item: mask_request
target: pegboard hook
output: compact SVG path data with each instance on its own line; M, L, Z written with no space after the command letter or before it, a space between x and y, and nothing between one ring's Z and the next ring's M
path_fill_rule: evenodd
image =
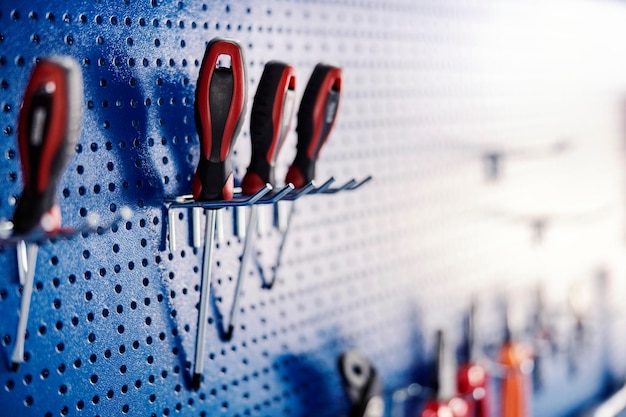
M359 181L353 178L339 187L334 188L330 188L335 181L335 177L331 177L319 187L315 188L313 181L308 184L297 194L294 200L299 198L304 195L308 194L312 195L317 194L335 194L344 191L352 191L361 187L371 181L373 177L370 175ZM291 205L279 247L275 265L272 269L273 271L271 280L266 281L262 275L262 288L267 289L271 289L276 281L278 271L281 264L282 256L287 238L288 233L291 227L292 220L295 210L295 203ZM279 220L281 217L280 210L277 204L275 218ZM275 221L279 228L280 230L280 221ZM288 201L288 198L283 199Z

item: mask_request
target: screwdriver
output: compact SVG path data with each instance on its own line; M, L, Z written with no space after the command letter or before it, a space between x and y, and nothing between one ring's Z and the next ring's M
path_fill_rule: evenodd
M315 68L306 86L298 112L298 122L297 129L298 139L296 156L286 175L286 183L291 183L296 188L301 188L315 178L315 166L321 150L327 140L335 121L339 103L342 80L342 72L340 68L326 64L318 63Z
M444 337L444 331L438 330L436 334L436 349L437 353L436 362L436 371L432 386L434 394L434 398L429 399L426 403L419 417L469 417L469 410L467 402L461 397L454 395L454 387L451 383L454 377L451 366L454 361L450 350L445 346Z
M472 399L467 402L469 408L468 415L471 417L489 417L489 400L487 395L488 385L488 378L486 370L480 365L476 363L475 328L475 311L477 306L472 302L467 318L466 327L466 339L464 345L464 349L465 363L458 368L457 373L457 389L458 393Z
M250 134L252 146L251 161L242 182L242 193L246 195L253 195L268 183L275 185L274 169L277 156L283 144L289 130L295 106L295 87L296 81L295 70L292 66L276 61L270 61L265 66L254 99L251 113L250 128ZM258 222L258 205L253 205L251 209L240 267L229 317L228 326L225 336L227 340L232 337L242 282Z
M385 405L382 393L382 381L380 376L376 369L369 359L362 353L356 350L350 350L343 353L339 359L339 369L344 387L352 404L349 417L382 417L385 410Z
M276 61L270 61L265 66L254 99L251 113L250 130L252 149L251 161L242 182L242 192L246 195L253 195L267 183L276 186L274 171L277 156L281 149L290 127L295 107L295 88L296 84L295 69L290 65Z
M82 115L83 88L81 71L77 62L69 57L54 56L39 61L34 68L26 88L18 122L18 145L23 175L24 187L16 207L12 221L14 234L34 237L59 230L61 226L61 213L56 197L57 186L78 140ZM33 285L38 247L36 243L27 243L23 240L18 243L18 263L19 273L23 280L23 288L16 341L11 358L13 368L17 369L24 359L24 343Z
M499 361L504 367L504 375L501 386L501 408L502 416L507 417L526 417L529 412L529 406L527 403L527 379L524 372L529 360L529 356L525 347L513 340L511 328L507 311L505 311L505 336L503 345L499 353Z
M234 184L231 161L232 150L244 120L247 100L247 79L242 48L238 41L224 38L214 38L208 43L198 77L195 95L195 120L200 142L200 157L191 188L195 201L233 200ZM216 209L204 209L207 216L205 231L205 238L199 310L199 317L192 384L194 389L199 389L204 366L204 343L207 323L213 248L216 219Z
M298 137L296 156L286 175L285 183L290 183L296 188L300 189L312 182L315 176L315 166L321 150L323 146L327 141L336 119L340 98L342 79L342 70L338 67L322 63L318 63L314 69L305 88L298 112L296 129ZM286 222L286 226L279 249L275 270L279 267L285 243L295 209L295 201L291 206ZM274 278L265 284L265 288L272 288L276 278L276 272ZM277 211L275 218L282 219L281 213ZM280 203L275 207L280 208Z

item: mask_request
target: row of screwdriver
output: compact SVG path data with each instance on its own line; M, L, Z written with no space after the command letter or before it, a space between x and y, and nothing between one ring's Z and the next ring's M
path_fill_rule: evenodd
M243 49L238 40L215 38L207 44L195 90L194 114L200 145L200 155L192 183L191 196L181 196L165 199L168 210L175 208L203 208L207 218L205 232L198 325L192 383L195 390L200 387L204 364L204 345L208 316L211 271L217 210L224 207L250 205L251 210L238 281L228 326L228 337L232 336L241 280L257 223L258 203L274 203L282 199L294 200L303 194L328 191L331 180L317 188L314 182L316 161L335 123L342 83L342 71L338 67L321 63L316 66L307 84L298 110L297 125L298 142L295 159L288 170L283 189L273 191L278 184L274 172L278 154L289 132L296 104L296 75L294 67L283 62L271 61L266 64L255 94L250 117L251 161L239 190L235 187L231 158L236 140L244 122L248 97L248 81ZM76 61L69 57L54 56L38 60L27 85L18 119L18 144L24 188L17 202L12 221L2 227L1 245L16 245L19 278L23 286L17 334L11 361L15 370L24 360L24 344L35 270L38 245L48 239L83 233L97 220L88 221L87 228L61 228L61 211L56 197L58 184L78 142L81 128L83 96L82 73ZM174 238L173 224L168 211L170 247ZM130 209L124 209L115 221L132 216ZM357 188L353 180L341 189ZM199 219L194 215L194 231Z
M417 415L421 417L489 417L496 415L507 417L527 417L531 414L530 397L532 381L529 376L533 369L533 354L529 346L514 339L506 318L504 339L495 361L488 360L480 354L476 344L474 324L474 306L472 305L466 321L465 336L460 353L461 364L455 369L454 350L445 342L445 333L441 330L437 331L435 341L435 371L431 382L425 385L414 383L404 388L394 391L390 408L392 417L408 415L403 405L411 398L421 399L422 406ZM386 410L383 394L383 386L378 372L373 364L363 353L355 349L343 353L339 360L339 371L345 388L352 405L349 417L382 417ZM494 386L499 386L499 396L496 400ZM492 410L493 405L498 405L498 410ZM495 378L499 384L492 383Z
M581 291L593 291L589 286L577 283L571 287L566 309L546 311L543 298L543 287L539 286L534 293L534 307L532 313L532 322L524 325L517 323L518 331L514 331L508 302L501 302L499 307L503 318L503 338L497 342L479 346L476 335L476 304L472 302L464 318L463 340L458 348L448 343L444 330L438 330L435 339L435 350L432 378L424 383L414 383L393 391L390 410L391 417L418 415L422 417L525 417L531 415L533 410L532 401L534 395L544 390L546 383L546 359L558 355L567 366L567 378L574 377L578 371L578 361L588 361L590 344L588 327L590 318L590 300ZM382 382L373 364L361 351L351 350L344 353L339 359L339 370L347 393L352 403L350 417L383 416L385 411ZM596 285L604 279L604 273L600 273ZM621 394L626 405L626 396Z

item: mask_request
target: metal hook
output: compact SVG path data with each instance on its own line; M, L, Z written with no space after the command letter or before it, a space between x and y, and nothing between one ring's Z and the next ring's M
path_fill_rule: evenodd
M372 175L368 176L355 185L348 189L351 191L355 190L361 187L365 184L372 180L373 177L371 176Z
M281 189L269 197L270 198L260 200L258 203L261 204L273 204L283 199L294 190L294 188L293 184L289 183Z
M272 190L271 184L265 184L265 186L252 196L242 197L240 193L232 200L205 201L201 202L195 201L191 195L182 195L166 201L168 225L167 227L169 240L169 247L171 252L176 252L176 235L175 220L173 210L179 208L197 208L210 209L218 209L228 207L235 207L239 206L252 205L258 202L264 196ZM199 217L197 214L195 220L192 212L192 231L196 236L200 230L199 221ZM217 229L221 231L222 225L221 216L218 216L217 222Z
M329 188L322 193L327 194L334 194L343 191L351 189L356 183L356 179L352 179L347 182L341 186L337 188Z
M315 188L315 182L313 180L306 184L306 185L299 189L296 189L292 192L284 197L283 200L288 201L294 201L312 192Z
M319 187L314 190L313 190L311 194L316 194L323 193L335 182L335 178L334 177L330 177L328 180Z

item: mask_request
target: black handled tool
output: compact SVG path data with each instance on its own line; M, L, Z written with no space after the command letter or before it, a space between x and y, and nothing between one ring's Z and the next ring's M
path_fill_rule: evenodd
M278 61L271 61L266 64L255 95L251 113L250 132L252 146L251 161L246 174L242 182L242 192L247 195L253 195L267 183L275 186L274 169L277 156L284 142L290 126L295 106L295 87L296 83L295 70L292 66Z
M341 355L339 362L339 368L346 391L352 403L352 408L349 415L351 417L382 417L384 410L384 401L382 395L382 384L379 376L371 361L361 353L354 350L350 350Z
M487 370L477 362L476 330L475 323L476 305L472 301L467 315L465 325L465 337L462 350L463 361L457 370L457 374L456 385L458 393L468 399L466 403L468 407L467 415L471 417L486 417L490 416L489 380Z
M235 40L215 38L208 43L197 83L195 99L195 119L200 141L201 154L193 182L193 196L197 201L228 200L233 198L234 185L231 162L232 151L244 119L247 101L247 80L243 54L240 43ZM230 58L230 67L222 66L220 59Z
M79 134L82 115L83 87L81 69L76 61L68 57L50 57L39 62L34 69L26 88L18 122L18 144L24 183L24 188L17 204L13 219L14 234L23 235L33 232L49 233L61 228L61 214L56 197L57 186L77 142ZM14 369L24 360L25 335L30 307L38 247L36 243L20 241L18 245L18 267L23 287L16 341L11 358Z
M24 183L24 188L17 204L13 219L14 233L19 234L27 233L38 227L47 232L60 229L61 217L56 198L57 185L73 152L78 138L82 114L82 76L79 66L73 59L66 57L53 57L39 61L33 71L26 89L18 122L18 143Z
M299 109L297 131L298 135L297 152L295 159L288 171L286 177L286 183L291 183L297 188L301 188L315 178L315 165L322 147L327 140L336 118L340 97L342 78L342 72L340 68L320 63L315 68L306 86Z
M239 41L220 38L214 38L207 46L197 82L195 108L196 125L200 139L201 155L192 186L194 198L199 201L220 200L229 200L233 198L234 189L232 169L230 159L233 147L244 119L247 99L247 83L243 52ZM206 209L207 219L205 230L205 238L201 284L201 294L199 308L199 317L192 384L195 389L199 389L204 366L204 347L209 305L209 298L216 213L216 209Z
M275 186L274 173L274 167L277 156L288 132L293 113L295 96L295 69L291 66L280 62L272 61L266 64L257 89L252 107L250 132L252 144L251 162L242 183L242 194L253 195L268 183ZM258 222L258 205L252 205L241 261L232 304L229 316L228 329L223 337L228 340L232 337L238 306L240 291Z

